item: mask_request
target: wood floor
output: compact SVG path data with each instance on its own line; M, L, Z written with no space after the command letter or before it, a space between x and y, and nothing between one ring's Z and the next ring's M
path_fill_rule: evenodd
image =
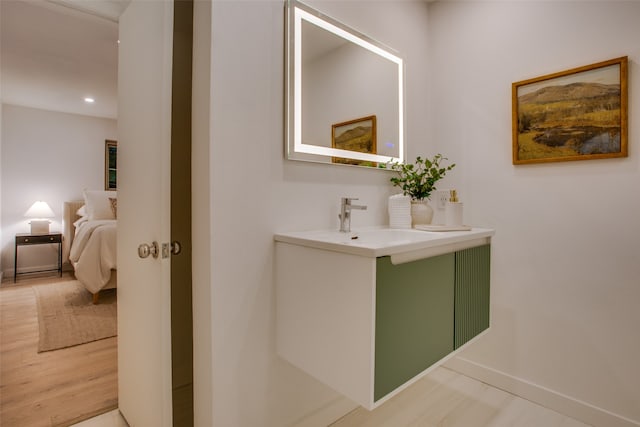
M67 426L117 407L117 342L115 337L64 349L41 353L37 353L38 327L35 296L31 288L34 284L51 283L73 279L67 275L63 278L49 277L30 279L20 278L17 285L5 283L0 288L0 427L36 427Z
M438 426L457 427L589 427L588 425L478 381L444 368L438 368L410 387L373 411L369 411L359 408L332 424L331 427L434 427Z
M490 427L589 427L588 425L508 393L444 368L438 368L416 383L375 410L370 412L360 408L350 413L331 425L331 427ZM76 427L127 427L117 410L82 423ZM292 427L301 427L308 424L303 423Z
M21 284L0 287L0 427L15 427L66 426L117 407L117 357L116 338L111 338L70 348L37 354L36 349L38 336L35 300L31 285L50 282L50 278L37 280L20 280ZM332 427L589 427L583 423L445 368L439 368L372 412L359 408L333 423ZM116 411L85 423L88 427L119 427L127 425Z

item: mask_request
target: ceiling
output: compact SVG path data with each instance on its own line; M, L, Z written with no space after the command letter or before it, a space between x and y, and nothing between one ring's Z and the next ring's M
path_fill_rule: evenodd
M1 45L0 94L3 103L99 117L117 118L117 64L118 18L128 4L127 0L0 0L0 35ZM92 105L84 101L85 96L96 99Z

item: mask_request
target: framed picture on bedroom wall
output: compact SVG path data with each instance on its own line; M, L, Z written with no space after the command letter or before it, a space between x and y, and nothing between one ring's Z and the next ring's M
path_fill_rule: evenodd
M523 81L512 84L513 164L519 164L596 159L627 156L627 57L622 57Z
M105 190L117 190L117 141L111 140L105 140Z

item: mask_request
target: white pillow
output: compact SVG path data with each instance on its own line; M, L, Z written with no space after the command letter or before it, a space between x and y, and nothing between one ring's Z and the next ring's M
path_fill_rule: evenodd
M85 205L82 205L76 212L77 215L81 217L87 216L87 213Z
M85 206L87 215L90 220L112 219L116 219L113 212L109 198L117 198L117 191L112 191L90 190L86 190L82 193L84 194Z
M87 217L85 216L83 216L73 223L74 226L76 230L84 223L88 221Z

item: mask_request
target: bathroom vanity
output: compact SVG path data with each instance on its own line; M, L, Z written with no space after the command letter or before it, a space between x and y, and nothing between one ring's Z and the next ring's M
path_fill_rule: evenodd
M279 355L291 363L367 409L373 409L433 369L489 327L490 261L490 240L494 230L474 228L470 231L430 232L416 230L366 229L351 233L340 233L336 231L313 231L276 234L277 344Z

